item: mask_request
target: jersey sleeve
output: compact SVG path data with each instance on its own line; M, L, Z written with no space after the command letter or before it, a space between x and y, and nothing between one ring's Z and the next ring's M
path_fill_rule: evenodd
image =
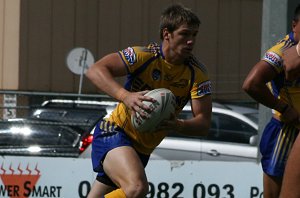
M129 73L133 73L136 70L145 62L153 56L152 54L147 52L147 48L145 47L135 46L137 47L129 47L118 52L125 65L126 66Z
M211 95L212 91L212 85L210 80L206 72L198 68L196 68L195 73L195 80L192 87L191 92L191 98L193 99L200 98L206 95Z
M264 55L262 59L264 61L265 61L270 64L277 73L281 73L284 70L283 65L283 51L289 48L296 43L293 37L293 33L291 31L291 33L287 35L275 45L268 50Z
M262 60L265 61L270 64L277 73L279 73L283 71L283 61L282 57L283 53L281 49L281 45L275 45L266 52L263 57Z

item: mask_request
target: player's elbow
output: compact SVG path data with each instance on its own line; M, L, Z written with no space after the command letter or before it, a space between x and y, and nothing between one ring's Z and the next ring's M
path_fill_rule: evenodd
M210 121L209 123L205 122L200 123L192 127L191 126L182 128L179 132L180 133L185 135L194 136L208 136L210 129Z
M252 95L256 92L258 84L257 86L257 84L254 80L248 79L246 79L243 84L242 86L243 92L244 90L247 94Z
M208 136L210 130L211 122L210 120L205 120L207 121L202 121L202 122L198 124L198 126L194 128L194 135L201 136Z
M209 121L208 123L206 123L203 127L202 132L202 136L208 136L210 129L211 125Z
M98 82L99 84L100 79L103 79L103 75L104 76L106 71L104 67L98 63L94 63L96 64L91 65L87 71L86 70L85 76L92 82L93 82L96 86Z
M201 136L208 136L209 132L210 132L211 122L211 115L212 117L211 113L209 114L208 114L204 117L203 117L199 123L199 127L201 130Z
M95 73L94 68L96 66L93 65L89 68L88 69L85 74L85 75L89 80L93 80L94 77L93 77Z
M248 79L246 79L243 84L242 87L243 90L247 93L251 91L251 84Z

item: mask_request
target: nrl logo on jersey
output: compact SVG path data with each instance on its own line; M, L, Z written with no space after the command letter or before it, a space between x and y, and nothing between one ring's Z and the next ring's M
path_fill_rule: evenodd
M152 72L152 79L156 81L160 79L161 77L161 71L157 69L154 69Z
M264 57L263 59L272 64L277 66L281 66L281 57L277 54L273 52L267 52Z
M129 47L127 48L123 50L122 49L122 53L123 53L126 60L128 61L129 65L133 65L136 61L136 55L133 48L131 47Z
M209 94L211 94L211 81L206 81L200 84L199 85L197 91L197 95L199 96Z

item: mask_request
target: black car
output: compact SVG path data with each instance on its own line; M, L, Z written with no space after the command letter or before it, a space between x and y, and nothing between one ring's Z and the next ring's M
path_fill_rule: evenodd
M41 106L32 109L29 117L33 118L44 119L55 121L59 121L69 125L73 125L80 127L84 130L88 131L98 120L107 114L107 109L111 106L113 106L117 103L108 101L102 102L97 101L75 100L68 100L55 99L51 100L48 100L42 103Z
M0 121L0 155L7 155L40 156L69 157L78 157L79 153L79 148L81 140L81 136L85 131L79 127L75 126L71 126L58 122L40 119L11 119Z
M79 100L56 100L48 100L42 103L42 104L31 109L29 115L25 118L4 120L0 120L0 155L12 155L35 156L75 157L78 157L88 144L85 143L88 138L84 138L84 142L83 140L84 134L89 133L97 121L108 113L107 111L117 103Z

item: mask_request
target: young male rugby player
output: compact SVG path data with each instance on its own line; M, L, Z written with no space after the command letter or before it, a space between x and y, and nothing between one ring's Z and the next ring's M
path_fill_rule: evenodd
M273 109L273 116L265 128L263 132L260 144L260 150L262 157L261 162L264 174L263 175L264 198L278 198L280 193L283 176L287 159L293 144L298 134L300 102L300 86L299 82L286 79L283 61L283 54L287 49L292 47L297 44L300 38L300 5L298 5L295 11L292 23L292 31L276 44L267 51L264 56L252 69L244 81L243 88L250 96L258 102L272 109Z
M116 53L108 54L91 66L86 75L99 89L120 101L118 105L109 118L99 122L94 129L94 137L92 145L92 158L93 168L98 174L96 179L88 196L90 198L144 198L148 191L148 183L144 168L147 164L151 153L167 134L171 130L179 133L196 136L207 135L210 126L212 106L211 93L211 83L207 75L206 68L193 56L192 52L196 42L200 22L197 16L189 9L177 4L172 4L163 11L160 21L160 30L161 44L152 43L146 46L129 47ZM174 118L163 122L155 133L140 133L131 126L131 115L137 112L141 114L149 109L142 101L153 101L153 99L144 95L148 91L157 88L166 88L172 91L176 98L176 112ZM179 120L175 118L189 100L190 100L194 117L188 120ZM121 86L114 78L127 75L127 81L125 87Z

